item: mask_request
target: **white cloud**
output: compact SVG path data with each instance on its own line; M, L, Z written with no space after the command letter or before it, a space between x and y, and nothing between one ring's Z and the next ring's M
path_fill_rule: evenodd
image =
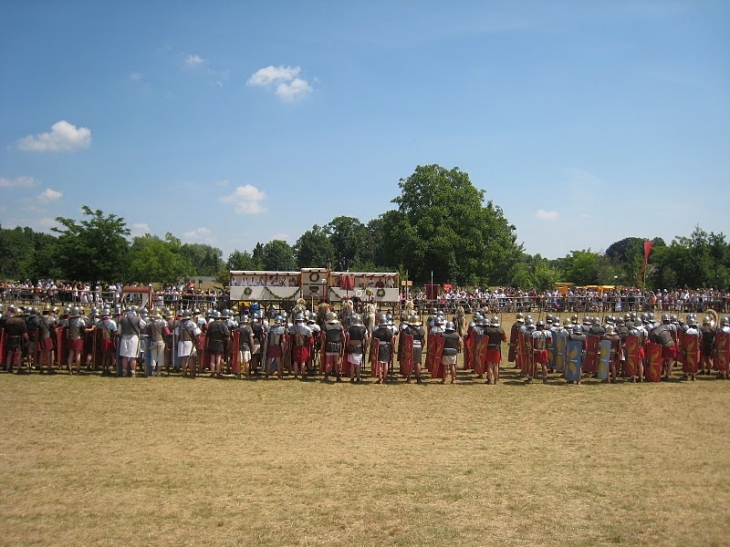
M148 233L150 233L150 226L146 223L134 223L132 227L131 233L132 237L143 236Z
M18 148L25 151L44 152L51 151L72 150L76 148L84 148L90 146L91 142L91 132L88 128L82 127L78 128L64 119L52 125L51 132L47 133L42 133L34 136L30 135L17 140Z
M289 241L288 240L288 234L282 233L277 233L271 236L271 240Z
M559 216L559 213L555 211L546 211L542 209L538 209L535 215L536 218L540 220L551 221L557 220Z
M185 60L185 65L188 67L195 67L205 63L205 59L204 59L198 55L189 55Z
M187 240L195 242L200 242L210 244L215 244L217 241L211 229L206 227L200 227L190 231L183 233L183 237Z
M34 178L25 176L21 176L13 179L2 177L0 177L0 187L6 187L4 188L15 187L33 187L39 184Z
M312 88L308 82L304 79L299 77L301 71L301 67L273 66L268 66L257 71L247 80L247 85L268 88L273 88L275 85L275 94L284 101L288 102L292 102L305 97L312 92Z
M302 98L310 94L312 90L311 86L304 80L296 77L292 82L288 83L285 82L281 83L277 86L276 95L286 102L292 102Z
M144 74L138 72L134 72L130 74L129 78L133 81L140 81L144 79Z
M261 202L266 198L265 193L254 186L250 185L238 186L231 195L219 198L224 203L233 204L235 212L239 214L257 214L266 211Z
M59 199L63 196L62 192L54 190L50 188L48 188L37 196L37 200L41 203L46 204Z

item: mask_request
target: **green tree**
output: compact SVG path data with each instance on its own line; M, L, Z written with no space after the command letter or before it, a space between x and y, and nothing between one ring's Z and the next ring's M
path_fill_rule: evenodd
M293 271L296 267L296 262L293 249L289 244L282 240L274 240L264 245L262 251L263 270L274 271Z
M191 263L194 269L194 275L201 276L215 276L225 265L222 259L222 251L219 249L207 244L193 243L185 243L180 248L180 254L184 257Z
M62 226L51 230L59 234L54 254L54 259L66 279L72 280L96 282L113 282L125 279L129 243L126 239L130 232L124 219L113 214L106 215L100 210L92 210L84 204L81 211L87 219L77 222L72 219L61 217L55 219Z
M490 200L484 205L484 191L473 186L467 174L456 168L448 170L438 165L418 166L411 176L398 182L402 193L392 201L398 205L397 211L383 215L384 231L390 235L384 243L388 261L410 271L411 279L422 282L428 281L433 273L434 282L450 281L461 285L507 283L514 265L519 259L523 250L516 242L515 227L507 222L501 209Z
M129 262L128 279L143 283L159 282L165 284L175 283L182 279L188 278L195 273L192 265L188 259L180 253L180 241L168 232L164 240L149 234L134 238L129 251Z
M323 267L329 262L334 264L335 249L329 237L324 229L315 224L311 229L305 232L297 241L294 246L294 250L298 267L302 268L311 267Z
M334 251L335 261L332 266L342 271L357 270L365 262L373 258L370 249L370 235L367 227L354 217L338 216L324 227L324 231L328 236Z
M242 251L234 250L229 256L226 265L228 270L256 270L261 268L261 264L255 261L251 253L247 251Z

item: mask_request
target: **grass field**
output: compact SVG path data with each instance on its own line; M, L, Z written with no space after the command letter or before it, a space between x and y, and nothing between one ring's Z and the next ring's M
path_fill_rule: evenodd
M604 385L589 379L582 385L567 385L555 375L549 384L523 385L512 368L505 368L501 384L489 387L461 370L457 385L393 385L303 382L290 379L266 381L162 378L117 379L91 375L0 375L0 545L211 545L313 546L656 545L718 546L730 544L730 383L700 376L696 382Z

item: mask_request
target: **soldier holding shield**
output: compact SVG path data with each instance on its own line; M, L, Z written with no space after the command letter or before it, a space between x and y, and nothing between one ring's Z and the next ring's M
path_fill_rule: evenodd
M487 379L485 383L490 384L496 384L499 379L499 368L501 361L501 343L507 341L506 333L500 324L499 316L493 316L489 325L484 328L484 334L488 339L486 352L487 374Z
M449 321L445 325L445 332L441 335L444 340L441 362L443 369L443 375L440 384L445 384L447 376L451 376L451 384L455 383L456 377L457 354L463 350L463 340L456 331L453 322Z

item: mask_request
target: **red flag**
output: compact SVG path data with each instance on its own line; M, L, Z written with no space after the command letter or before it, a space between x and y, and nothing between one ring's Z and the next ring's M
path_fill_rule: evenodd
M653 243L651 240L645 240L644 243L644 265L646 265L649 256L652 249Z

